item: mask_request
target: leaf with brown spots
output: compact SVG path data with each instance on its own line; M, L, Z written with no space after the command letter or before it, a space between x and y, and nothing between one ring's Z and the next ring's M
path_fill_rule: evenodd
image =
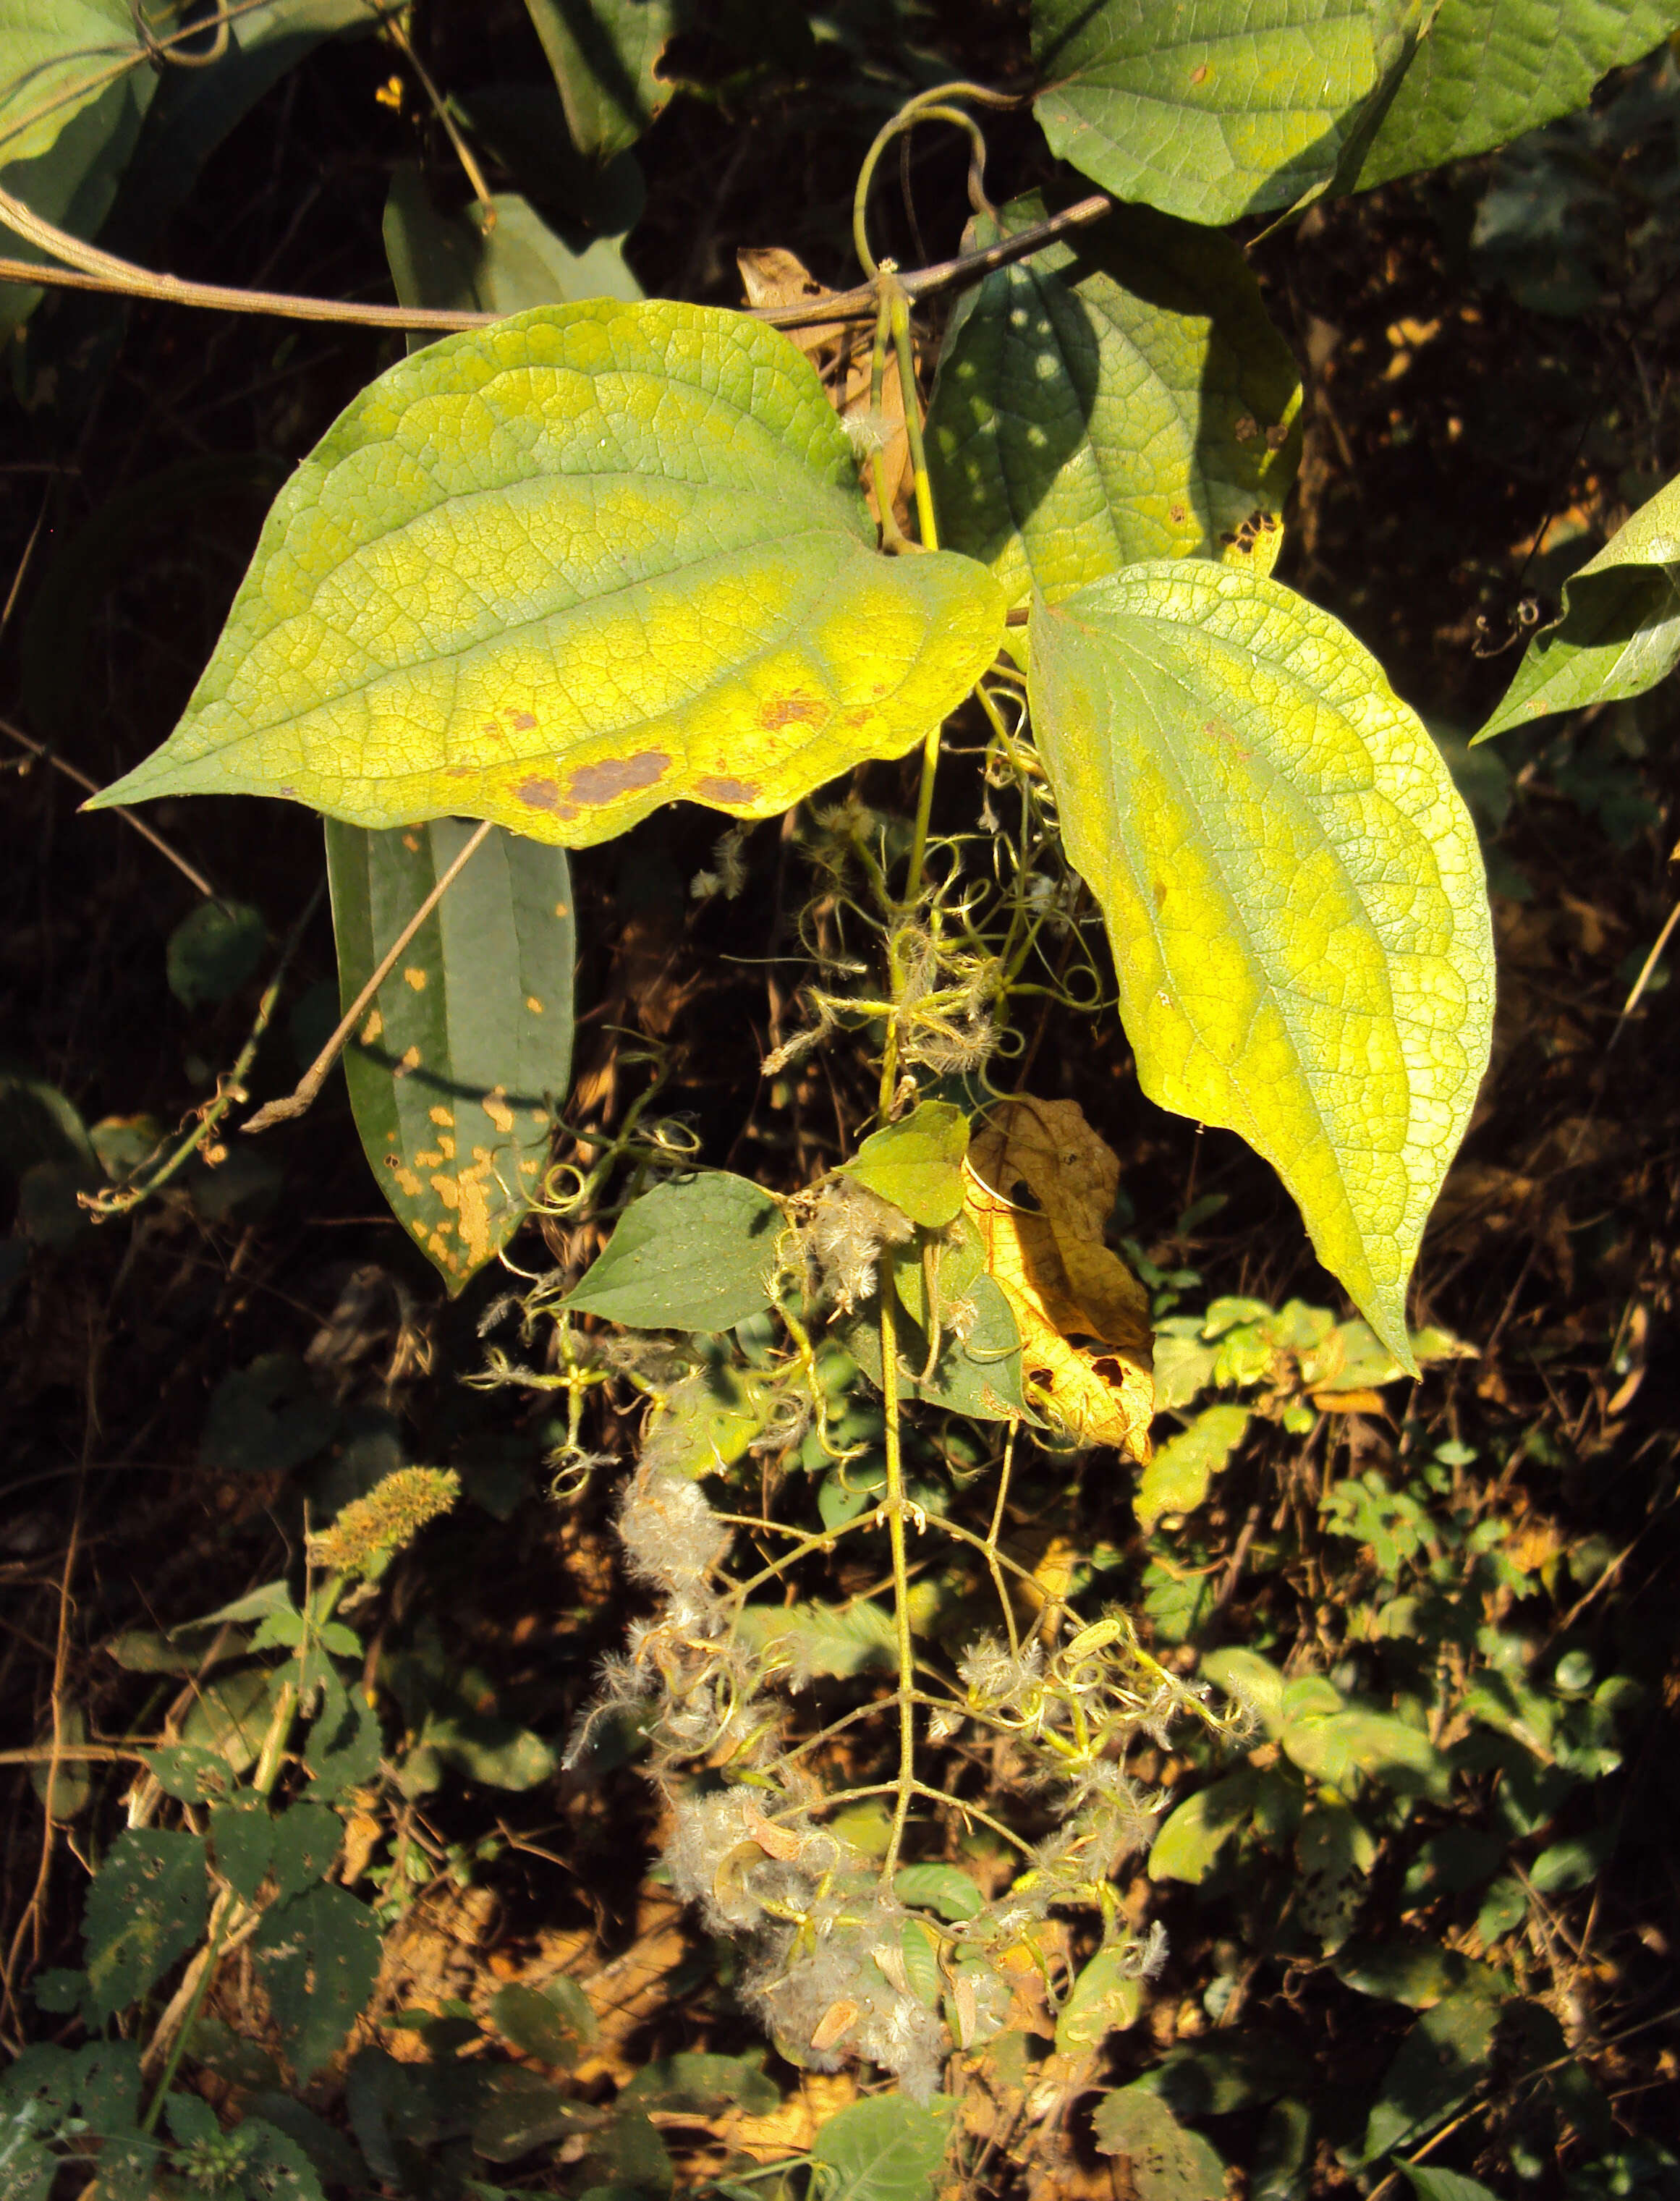
M1024 1368L1045 1392L1056 1418L1081 1444L1113 1446L1136 1460L1148 1460L1154 1398L1148 1301L1142 1286L1102 1238L1119 1183L1119 1159L1089 1125L1077 1103L1019 1097L1004 1104L972 1144L966 1170L967 1212L985 1241L989 1271L1011 1304L1021 1335Z
M735 313L673 302L597 301L533 309L418 351L363 390L279 496L209 668L166 744L98 801L229 791L288 795L358 826L388 828L449 814L486 818L539 842L583 847L617 836L662 804L696 799L743 817L770 817L861 761L903 756L959 704L993 659L1004 630L1002 592L981 566L955 553L882 556L848 436L808 358L777 332Z
M455 1293L505 1244L523 1218L547 1160L551 1124L570 1083L575 924L566 853L497 831L475 853L387 978L344 1058L352 1109L373 1171L400 1221ZM327 825L327 853L343 998L352 1001L383 954L460 849L470 829L455 819L414 830L373 832L334 821Z

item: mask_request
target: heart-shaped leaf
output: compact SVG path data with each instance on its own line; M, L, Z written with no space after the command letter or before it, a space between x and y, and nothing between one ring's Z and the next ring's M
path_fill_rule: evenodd
M1680 657L1680 479L1668 484L1630 518L1598 554L1580 568L1565 585L1563 618L1531 640L1509 689L1471 745L1552 713L1638 695L1667 675Z
M1138 199L1191 220L1219 225L1241 214L1286 208L1330 176L1359 105L1377 82L1378 34L1372 0L1032 0L1032 41L1042 85L1034 105L1053 151L1120 198Z
M452 813L490 818L535 839L576 847L619 834L660 804L685 797L743 816L771 816L860 760L902 755L955 707L993 657L1003 628L1002 594L983 568L955 554L880 557L847 437L809 363L784 337L737 314L665 302L594 302L534 310L436 344L398 364L356 398L277 500L209 667L164 748L97 799L99 805L198 790L288 795L354 824L386 827Z
M1489 1052L1493 993L1492 932L1476 831L1438 751L1361 645L1333 619L1273 582L1195 561L1143 564L1081 591L1059 609L1035 604L1030 631L1032 724L1058 795L1067 852L1101 905L1119 977L1121 1011L1144 1091L1163 1107L1238 1131L1275 1166L1301 1207L1315 1246L1402 1368L1415 1373L1405 1321L1405 1290L1429 1210L1466 1125Z
M1278 516L1299 457L1298 385L1293 357L1268 319L1240 249L1223 236L1134 205L1027 261L996 272L960 303L945 342L927 426L929 453L943 542L987 563L1017 602L1037 586L1049 601L1142 559L1201 554L1251 570L1269 571L1282 537ZM1044 218L1044 202L1031 196L1003 209L1001 232L1010 235ZM972 228L975 245L995 243L999 229L982 219Z

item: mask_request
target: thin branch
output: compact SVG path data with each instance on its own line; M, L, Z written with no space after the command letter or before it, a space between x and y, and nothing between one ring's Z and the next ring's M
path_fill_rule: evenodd
M168 844L157 831L126 806L113 806L110 814L124 820L182 873L204 897L213 901L220 899L206 877ZM0 731L92 795L102 791L97 783L44 745L4 719L0 719Z
M0 221L65 263L57 267L0 256L0 279L33 285L98 291L205 309L270 314L278 317L350 326L449 332L488 326L501 317L486 312L375 305L199 283L156 273L93 247L42 219L12 195L0 189ZM972 284L1108 214L1115 202L1098 193L999 244L897 277L913 302ZM744 309L746 316L785 330L843 320L872 320L878 311L874 285L866 283L813 304Z
M490 832L493 820L481 821L392 944L293 1092L260 1108L243 1126L244 1133L257 1133L301 1115L310 1106L353 1030L402 953L468 861Z

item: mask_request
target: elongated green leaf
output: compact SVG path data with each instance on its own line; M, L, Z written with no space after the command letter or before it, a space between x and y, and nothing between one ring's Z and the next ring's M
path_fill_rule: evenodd
M1435 1794L1444 1802L1448 1780L1448 1765L1424 1732L1389 1714L1348 1708L1321 1717L1302 1718L1286 1727L1282 1736L1283 1751L1303 1770L1347 1794L1355 1793L1368 1779L1403 1795Z
M83 1922L88 1979L87 2009L94 2021L104 2020L136 2001L200 1938L208 1915L209 1899L203 1837L167 1829L129 1829L116 1836L89 1889Z
M12 142L0 138L0 185L38 215L76 236L90 239L99 232L111 209L120 180L136 144L156 79L150 68L140 68L106 82L91 99L55 109ZM0 341L21 324L44 294L35 285L0 283ZM16 81L0 59L0 118L16 113L16 124L50 103L32 97L33 76ZM0 249L9 257L41 264L50 256L38 245L0 222ZM50 130L49 140L31 158L15 157L13 144L36 141ZM104 73L105 64L79 65L89 78Z
M571 1310L591 1313L631 1326L712 1332L728 1329L771 1303L784 1221L778 1204L747 1179L715 1171L658 1186L631 1204L620 1219L609 1244L564 1303Z
M821 2187L825 2201L932 2201L936 2179L943 2160L949 2130L947 2104L920 2104L899 2093L853 2102L831 2117L819 2128L810 2159L825 2173Z
M264 1914L250 1949L289 2058L300 2080L306 2081L337 2051L371 1995L379 1969L382 1941L373 1914L343 1887L317 1885L288 1901L278 1903Z
M1144 1469L1134 1501L1140 1527L1148 1533L1164 1515L1186 1513L1203 1503L1213 1476L1223 1469L1246 1430L1250 1416L1245 1407L1218 1404L1203 1411L1182 1431L1160 1446Z
M343 1058L353 1112L373 1172L397 1216L455 1292L505 1244L524 1217L547 1156L549 1136L571 1079L575 921L566 854L498 830L476 851L400 957ZM455 819L379 833L329 820L326 840L343 1000L346 1009L462 846L469 829Z
M441 214L433 205L417 165L404 162L394 173L382 224L385 249L399 299L407 305L484 310L507 316L539 305L602 297L633 301L643 295L615 241L598 238L574 250L517 194L497 194L487 203L495 220L486 225L485 207L475 203L456 214ZM420 349L428 340L417 332L408 349Z
M1072 240L993 274L960 302L944 343L926 431L943 541L989 565L1016 602L1037 588L1050 602L1138 560L1200 553L1249 570L1269 571L1281 538L1279 514L1299 458L1298 387L1292 355L1266 316L1257 285L1237 245L1220 235L1131 205ZM1001 232L1010 235L1044 218L1045 202L1035 195L1003 209ZM999 231L984 218L972 226L972 244L995 243Z
M842 1165L842 1171L891 1204L913 1222L927 1229L941 1229L953 1223L962 1209L964 1195L962 1164L969 1142L969 1122L960 1108L948 1102L930 1101L920 1105L902 1121L889 1125L866 1139L855 1158Z
M673 88L657 75L658 62L679 20L678 0L526 0L527 9L559 87L573 138L582 154L602 165L636 142L669 101Z
M1640 694L1666 676L1680 658L1680 479L1668 484L1636 513L1565 585L1563 618L1530 640L1509 690L1471 745L1549 714Z
M96 801L234 789L289 795L352 823L382 827L453 813L491 818L537 840L579 846L612 836L664 802L686 796L742 816L772 815L855 762L902 754L963 697L1002 638L1004 602L984 569L955 554L880 558L847 437L809 362L777 332L715 308L602 302L537 309L435 345L394 367L355 400L276 502L209 670L165 747Z
M1427 2164L1401 2163L1399 2168L1403 2170L1419 2201L1496 2201L1496 2197L1482 2183L1466 2175Z
M1243 214L1286 208L1331 174L1357 107L1377 81L1379 58L1375 10L1368 0L1032 0L1032 39L1041 85L1035 109L1054 151L1118 197L1141 200L1190 220L1219 225Z
M1654 0L1442 0L1360 167L1357 186L1363 189L1402 174L1487 150L1586 104L1596 81L1611 68L1637 60L1658 45L1675 24L1672 10Z
M1405 1291L1428 1212L1465 1128L1489 1052L1493 993L1491 924L1475 828L1433 743L1361 645L1333 619L1270 580L1189 561L1142 565L1082 591L1060 609L1035 607L1030 631L1032 724L1057 792L1067 851L1101 905L1119 977L1121 1009L1144 1092L1165 1108L1238 1131L1275 1166L1301 1208L1315 1246L1402 1368L1415 1373L1405 1321Z

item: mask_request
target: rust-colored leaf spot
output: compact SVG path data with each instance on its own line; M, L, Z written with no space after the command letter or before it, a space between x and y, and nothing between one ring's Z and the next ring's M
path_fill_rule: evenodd
M774 731L793 723L806 723L823 719L827 715L828 707L819 700L806 696L795 696L769 699L761 705L757 715L757 724L765 731Z
M1166 897L1167 889L1164 881L1156 880L1153 883L1152 892L1154 904L1157 910L1162 907Z
M671 760L667 754L655 750L625 758L608 759L580 768L572 775L567 792L573 801L597 805L655 784L669 769Z
M1210 64L1202 62L1191 73L1190 81L1193 86L1199 85L1205 82L1212 72Z
M535 715L525 711L515 711L509 713L509 724L514 730L520 732L534 730L538 723Z
M721 803L749 802L759 797L760 789L755 784L729 777L703 776L696 781L696 792L702 800Z
M1175 501L1169 505L1168 511L1169 519L1175 525L1183 524L1188 517L1187 508L1182 502Z
M561 801L559 787L553 779L543 778L533 778L522 782L514 790L515 797L529 807L553 812L562 819L568 819L575 814L572 806Z

